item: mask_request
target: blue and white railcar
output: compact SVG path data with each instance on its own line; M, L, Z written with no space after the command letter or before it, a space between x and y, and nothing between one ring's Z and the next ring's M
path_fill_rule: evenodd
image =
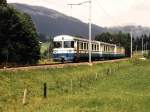
M53 55L53 59L59 61L75 61L84 60L88 60L89 52L89 40L75 37L67 35L62 35L54 37L54 44ZM97 41L91 41L91 56L93 60L105 58L119 58L123 57L125 53L124 52L124 48L116 46L115 44L111 44Z
M53 59L57 61L73 61L75 53L75 47L74 49L75 44L74 37L66 35L62 35L54 37L54 44L53 55Z

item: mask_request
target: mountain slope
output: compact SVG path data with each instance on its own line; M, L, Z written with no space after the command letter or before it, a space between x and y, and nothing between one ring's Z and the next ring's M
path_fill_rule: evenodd
M145 27L138 25L140 26L126 25L128 26L117 27L107 28L107 31L114 33L121 31L125 33L128 33L132 31L133 35L135 38L138 37L139 37L144 34L149 35L150 33L150 28L149 27Z
M31 16L34 23L36 27L38 32L52 37L57 35L64 34L72 35L77 36L81 36L87 38L88 38L88 24L85 23L79 20L63 14L52 9L50 9L38 6L34 6L22 4L9 4L14 7L18 10L22 12L28 13ZM121 31L127 33L131 32L132 30L134 38L135 37L138 37L142 35L142 34L146 34L149 35L150 33L150 29L149 27L135 26L134 25L122 26L108 28L104 28L96 25L92 25L92 36L94 40L95 35L99 33L106 32L110 32L115 33Z
M32 18L36 26L38 32L46 35L55 36L61 34L76 35L81 36L88 37L88 24L84 23L83 22L79 20L65 15L54 10L38 6L33 6L22 4L10 4L17 9L22 12L28 13ZM104 28L99 27L95 25L92 25L92 36L94 37L96 34L104 31Z

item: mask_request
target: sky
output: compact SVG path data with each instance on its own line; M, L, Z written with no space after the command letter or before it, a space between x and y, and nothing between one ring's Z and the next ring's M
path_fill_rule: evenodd
M100 26L107 27L117 26L130 25L139 25L146 26L150 27L150 0L92 0L92 23L96 24ZM89 20L89 5L88 3L80 6L73 6L72 8L68 5L66 4L75 3L79 3L88 0L7 0L8 3L22 3L32 5L36 5L45 7L56 10L65 14L79 19L87 23Z

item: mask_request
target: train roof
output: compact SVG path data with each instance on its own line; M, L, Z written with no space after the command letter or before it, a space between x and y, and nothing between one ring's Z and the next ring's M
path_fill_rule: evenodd
M62 41L60 40L69 41L76 40L89 41L86 39L80 38L68 35L59 35L55 37L54 36L54 41Z
M66 41L68 41L79 40L88 42L90 40L86 39L85 39L73 36L67 35L59 35L55 37L54 36L54 41L63 41L61 40ZM115 46L115 44L112 44L98 41L93 40L90 42L95 43L100 43L110 45Z

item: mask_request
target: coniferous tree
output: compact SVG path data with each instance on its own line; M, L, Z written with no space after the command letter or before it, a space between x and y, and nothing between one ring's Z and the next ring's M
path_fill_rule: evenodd
M108 33L110 32L100 34L95 37L95 40L104 42L116 44L116 45L124 47L126 52L126 56L130 56L130 48L131 44L130 41L131 43L130 39L130 35L125 33L122 33L121 31L118 33Z
M0 6L7 6L7 1L5 0L0 0Z

